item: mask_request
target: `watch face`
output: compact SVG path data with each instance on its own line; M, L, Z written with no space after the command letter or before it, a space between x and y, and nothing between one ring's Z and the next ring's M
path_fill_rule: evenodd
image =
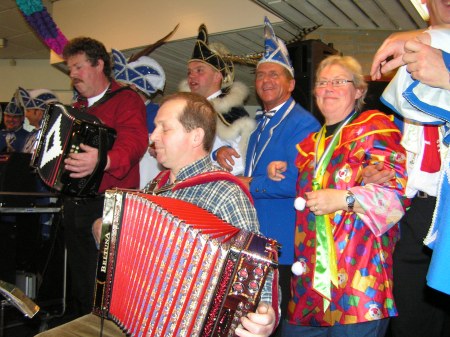
M346 197L346 199L347 205L352 206L353 206L355 202L355 198L353 194L348 194Z

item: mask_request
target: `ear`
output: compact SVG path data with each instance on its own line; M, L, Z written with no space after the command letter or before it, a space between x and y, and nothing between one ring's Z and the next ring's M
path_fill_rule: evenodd
M356 89L355 98L356 101L358 99L361 98L364 93L365 92L361 89Z
M205 133L203 129L201 128L197 128L191 131L192 135L192 138L194 147L204 146L203 145L203 144Z
M214 74L214 82L220 86L221 86L223 78L222 74L218 71L215 71Z
M294 91L295 87L295 79L291 79L293 80L290 80L289 87L289 92L293 93L292 92Z
M102 59L98 59L97 64L97 66L94 66L101 72L103 72L104 66L104 61Z

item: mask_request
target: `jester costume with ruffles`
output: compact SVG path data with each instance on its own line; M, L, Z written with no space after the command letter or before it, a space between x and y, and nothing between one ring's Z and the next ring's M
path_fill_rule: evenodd
M398 222L404 213L406 201L403 197L406 183L405 152L400 145L401 134L392 121L392 117L378 111L372 110L357 115L346 125L335 131L337 138L332 153L321 180L321 189L329 189L351 190L366 214L358 214L353 212L339 211L324 216L331 227L332 239L336 260L331 262L337 270L336 285L327 280L331 298L325 299L313 287L316 259L320 255L317 243L316 223L317 218L308 208L297 212L295 239L295 258L305 266L303 275L291 277L291 298L288 309L288 319L291 324L311 326L331 326L337 324L351 324L379 319L397 315L392 292L392 254L399 235ZM297 146L299 152L296 162L299 172L297 188L299 197L313 189L312 184L315 169L317 145L320 132L311 134ZM395 178L381 186L373 184L362 186L362 171L365 166L383 161L385 168L394 169L396 173ZM329 147L332 137L328 135L325 139L325 146Z

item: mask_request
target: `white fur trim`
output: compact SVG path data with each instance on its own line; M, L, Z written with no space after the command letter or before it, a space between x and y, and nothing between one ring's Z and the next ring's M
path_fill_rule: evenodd
M219 97L212 100L210 100L217 112L222 114L226 113L233 107L239 106L243 106L245 100L248 96L249 92L248 87L244 83L240 82L234 82L227 94L223 97ZM187 82L187 79L186 79L179 83L179 91L186 92L191 92Z
M237 139L241 135L237 151L241 154L241 158L245 159L249 137L256 127L256 121L250 117L242 117L233 122L230 126L226 126L218 117L217 124L217 128L216 132L219 137L226 141ZM230 111L231 107L243 106L245 100L248 96L249 91L247 86L244 83L236 81L233 84L227 94L223 97L218 97L211 100L211 102L217 112L223 115ZM191 92L187 82L187 78L179 84L179 90L185 92Z

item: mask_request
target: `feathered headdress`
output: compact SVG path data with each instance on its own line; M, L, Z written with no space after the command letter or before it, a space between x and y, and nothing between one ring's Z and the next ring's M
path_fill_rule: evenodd
M135 85L137 88L148 96L150 96L159 90L163 90L165 83L165 73L163 69L157 61L147 55L165 43L165 41L173 35L178 28L178 24L170 33L153 44L145 48L138 53L130 57L128 61L120 51L112 49L113 61L114 61L113 70L115 79L123 83Z
M231 62L252 66L256 66L260 63L265 62L271 62L282 63L278 58L289 60L289 62L284 62L283 66L287 65L287 69L291 72L289 65L290 63L289 57L286 46L290 45L303 40L307 34L308 34L319 28L322 25L317 25L312 27L304 28L292 39L285 42L279 38L276 37L272 25L266 16L265 19L264 33L265 39L265 52L242 55L224 55L223 58ZM276 52L283 53L283 55L276 55Z
M189 62L196 61L204 62L210 65L222 74L223 78L222 83L223 88L229 87L234 82L234 66L232 61L225 56L230 55L230 53L224 45L220 43L213 43L209 44L208 37L207 27L203 24L199 26L199 31L192 55Z

